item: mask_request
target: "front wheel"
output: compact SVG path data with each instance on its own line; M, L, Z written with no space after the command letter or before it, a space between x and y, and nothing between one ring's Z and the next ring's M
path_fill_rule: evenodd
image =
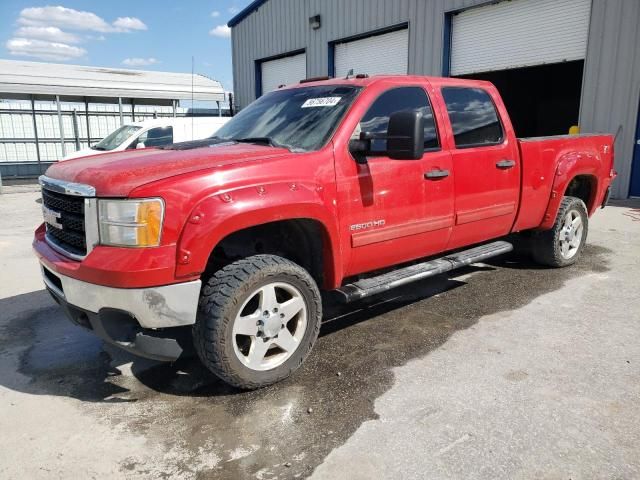
M322 317L320 292L312 277L301 267L283 258L271 255L257 255L234 262L215 273L205 284L202 289L197 320L193 332L195 346L201 360L208 369L229 384L244 389L252 389L262 387L284 379L299 367L310 351L317 338Z
M575 263L584 248L588 231L588 214L584 202L578 198L568 196L563 198L553 227L549 230L536 233L532 239L532 251L534 259L539 263L554 267L564 267Z

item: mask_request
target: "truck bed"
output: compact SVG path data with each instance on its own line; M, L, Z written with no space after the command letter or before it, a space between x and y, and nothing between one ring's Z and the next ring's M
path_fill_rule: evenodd
M578 164L582 165L581 171L596 178L600 176L608 176L612 167L613 149L613 136L606 134L581 134L538 137L519 138L518 143L521 160L521 175L522 183L520 209L513 230L518 231L535 228L541 225L550 199L553 200L552 190L555 177L563 175L563 170L567 170ZM591 215L604 196L605 191L599 188L587 206ZM564 191L556 194L563 195Z

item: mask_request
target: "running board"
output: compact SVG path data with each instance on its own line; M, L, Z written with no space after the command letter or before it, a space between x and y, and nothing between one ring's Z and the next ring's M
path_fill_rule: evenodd
M340 287L336 291L341 294L341 299L347 303L384 292L397 287L475 263L512 251L513 245L505 241L497 241L455 253L439 258L392 271L378 276L365 279Z

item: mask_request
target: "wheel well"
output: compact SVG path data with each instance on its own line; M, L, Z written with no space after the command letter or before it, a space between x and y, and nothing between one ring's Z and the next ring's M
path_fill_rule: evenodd
M292 261L306 269L321 287L324 283L323 243L326 241L324 228L318 221L309 219L291 219L263 224L247 228L230 234L217 244L211 253L208 260L204 275L208 275L239 259L259 254L270 254L280 256Z
M592 204L596 188L596 181L594 177L590 175L578 175L571 180L565 192L565 196L570 196L580 198L586 205L588 211L591 211Z

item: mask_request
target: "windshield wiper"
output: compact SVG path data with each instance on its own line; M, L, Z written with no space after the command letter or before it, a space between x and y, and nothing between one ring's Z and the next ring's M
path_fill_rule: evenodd
M203 139L188 141L174 143L158 147L159 149L168 150L186 150L198 148L209 147L222 144L229 143L236 143L232 140L226 140L216 136Z
M268 145L268 146L275 147L290 149L288 145L281 144L270 137L248 137L244 138L233 138L230 140L240 143L252 143Z
M95 145L90 147L90 148L94 150L102 151L106 151L107 150L106 148Z

